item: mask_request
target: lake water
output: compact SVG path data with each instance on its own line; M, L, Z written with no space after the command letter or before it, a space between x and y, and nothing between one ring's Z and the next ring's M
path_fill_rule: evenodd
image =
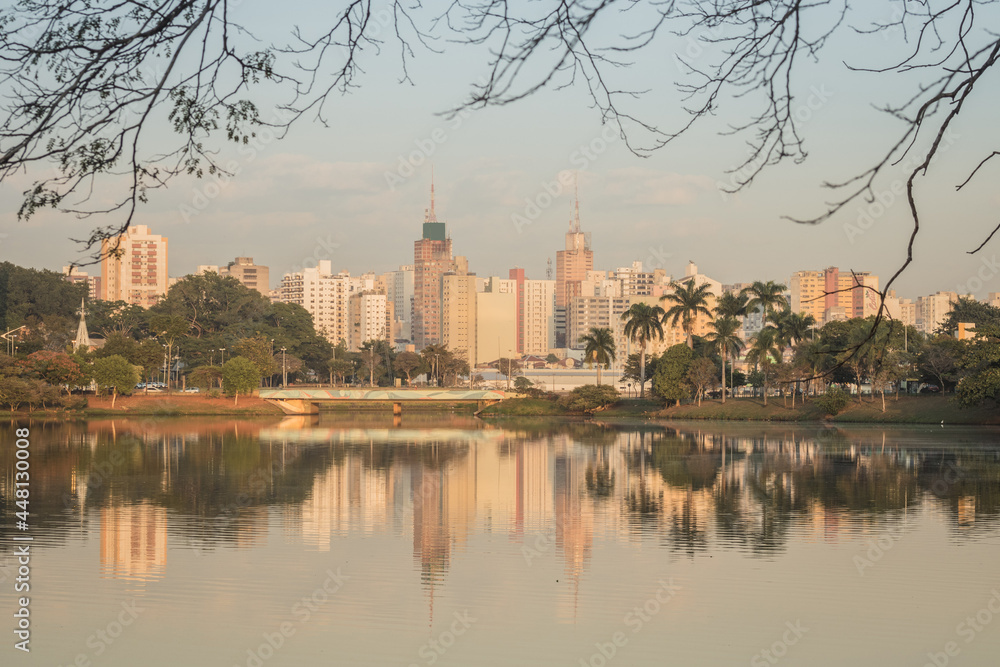
M31 526L27 533L15 530L13 426L1 426L0 632L2 665L242 666L315 665L884 665L1000 665L1000 431L983 428L826 428L819 426L606 424L580 421L513 420L492 424L465 417L417 415L396 423L380 418L123 420L31 424ZM14 650L16 559L14 535L31 535L30 655Z

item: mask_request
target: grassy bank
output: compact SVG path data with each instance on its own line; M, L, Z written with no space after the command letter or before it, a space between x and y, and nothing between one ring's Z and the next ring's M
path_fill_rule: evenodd
M650 400L628 399L623 399L616 404L593 413L579 413L569 411L551 400L530 398L516 398L506 400L485 409L480 413L480 417L514 417L537 416L563 416L593 414L598 415L603 419L616 417L631 418L648 416L662 409L662 403Z
M881 399L877 397L873 402L867 397L860 403L853 399L842 412L832 417L824 413L810 400L804 404L798 403L792 410L790 400L787 408L780 398L769 398L766 408L761 399L730 399L723 405L720 400L703 401L700 407L695 404L687 404L661 410L655 415L659 418L685 420L752 421L828 421L838 423L869 423L936 424L943 422L947 424L993 425L1000 424L1000 410L994 407L985 407L969 409L959 408L949 396L901 396L898 401L890 396L886 396L886 412L882 412Z
M180 394L137 394L132 396L119 396L112 408L110 397L87 397L87 407L79 409L37 409L30 413L25 410L0 412L5 417L62 418L98 417L133 415L140 416L244 416L283 415L282 411L277 407L254 396L241 397L235 406L232 398L212 398L200 395Z

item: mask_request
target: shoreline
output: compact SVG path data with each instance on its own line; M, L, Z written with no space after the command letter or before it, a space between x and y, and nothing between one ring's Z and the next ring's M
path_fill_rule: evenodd
M484 409L479 417L488 421L536 417L554 418L635 419L647 421L797 423L830 424L900 424L994 426L1000 425L1000 407L959 408L949 396L886 396L886 411L882 413L881 398L876 396L873 402L869 396L859 403L855 398L836 416L826 415L811 399L793 408L779 397L769 398L766 408L760 398L731 398L724 404L718 399L704 400L701 406L689 404L664 408L658 401L627 398L605 409L584 413L566 411L551 401L542 399L514 398ZM112 410L109 397L88 397L88 407L78 409L37 409L33 411L0 411L0 418L69 420L116 417L285 417L284 413L277 407L255 396L241 397L237 405L229 398L212 398L194 395L144 395L120 396ZM342 414L391 415L391 405L367 408L333 409L324 414ZM453 406L428 406L414 411L424 414L466 413Z

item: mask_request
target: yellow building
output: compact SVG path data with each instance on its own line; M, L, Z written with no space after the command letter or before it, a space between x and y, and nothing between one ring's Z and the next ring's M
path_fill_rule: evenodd
M476 329L477 321L476 274L467 275L455 273L445 273L441 279L441 306L440 343L445 345L451 352L463 352L469 359L475 359Z
M519 358L517 351L517 329L516 292L490 292L477 293L476 332L476 364L486 363L501 358Z

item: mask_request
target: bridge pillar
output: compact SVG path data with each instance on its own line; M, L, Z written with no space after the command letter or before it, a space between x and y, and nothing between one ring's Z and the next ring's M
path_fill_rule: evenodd
M393 402L393 416L402 416L402 402Z

